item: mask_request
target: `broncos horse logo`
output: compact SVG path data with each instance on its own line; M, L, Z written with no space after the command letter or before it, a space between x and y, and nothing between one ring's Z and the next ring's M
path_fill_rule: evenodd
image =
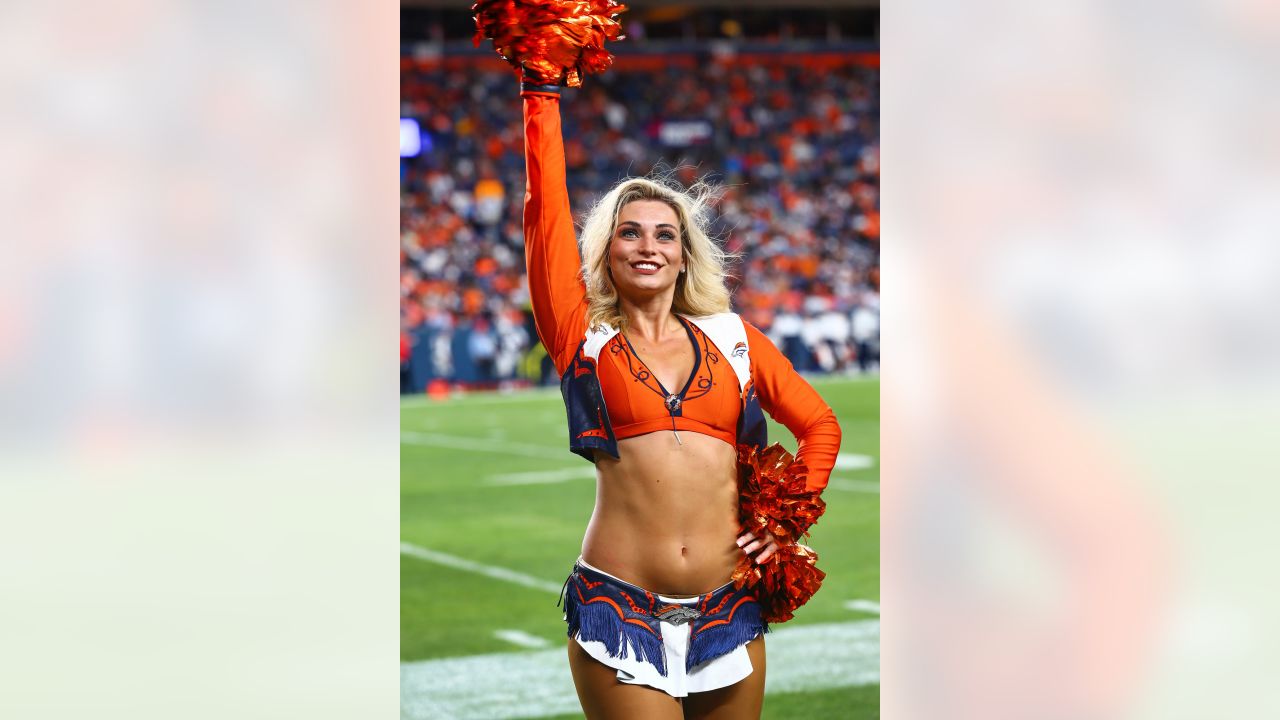
M747 352L747 346L745 342L739 341L735 346L731 354L733 357L740 358L744 356Z
M681 625L701 617L702 613L689 607L675 604L671 604L658 609L654 611L654 616L663 621L677 625Z

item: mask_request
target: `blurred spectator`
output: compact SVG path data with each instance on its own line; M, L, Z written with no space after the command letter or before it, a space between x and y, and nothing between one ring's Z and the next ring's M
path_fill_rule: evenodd
M880 341L879 296L875 291L867 291L862 297L860 304L854 308L851 318L852 338L855 344L857 361L860 370L863 374L879 369L879 345Z
M410 363L412 356L412 341L409 335L403 329L400 333L400 391L402 395L410 391L411 386L410 379Z

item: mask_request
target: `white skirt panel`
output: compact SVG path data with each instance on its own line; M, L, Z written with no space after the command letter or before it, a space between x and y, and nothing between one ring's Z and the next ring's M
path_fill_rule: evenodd
M686 657L692 624L687 623L680 625L659 621L668 672L665 677L650 663L638 660L631 656L624 658L611 657L603 642L584 640L575 635L575 640L592 658L617 671L618 680L623 683L646 685L661 690L674 697L684 697L691 693L711 691L737 683L751 674L753 667L745 645L686 671ZM659 601L666 604L694 604L698 598L672 598L658 595ZM621 582L625 582L588 564L580 558L578 564Z

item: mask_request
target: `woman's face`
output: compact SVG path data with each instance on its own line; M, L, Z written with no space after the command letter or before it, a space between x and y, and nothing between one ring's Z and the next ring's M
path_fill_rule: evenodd
M678 219L675 210L660 200L636 200L622 207L610 245L608 261L615 287L623 296L646 296L672 289L684 264Z

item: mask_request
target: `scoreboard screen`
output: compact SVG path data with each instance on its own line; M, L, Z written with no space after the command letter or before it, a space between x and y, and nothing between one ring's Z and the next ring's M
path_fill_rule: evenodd
M417 120L409 118L400 118L400 158L415 157L422 151L422 138L420 126Z

